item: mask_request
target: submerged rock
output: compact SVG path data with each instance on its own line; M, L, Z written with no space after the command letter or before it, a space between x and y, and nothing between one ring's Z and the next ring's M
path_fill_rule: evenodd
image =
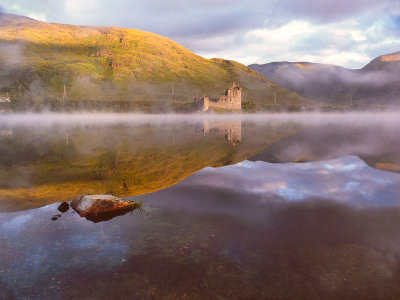
M91 221L95 222L99 222L108 220L116 216L122 215L138 207L138 204L135 202L123 199L110 195L85 195L77 198L71 202L71 207L82 217L84 217Z
M64 213L68 211L69 209L69 204L67 202L63 202L59 205L58 210L63 213Z
M55 215L50 219L54 221L55 221L59 219L62 215L60 214L56 215Z

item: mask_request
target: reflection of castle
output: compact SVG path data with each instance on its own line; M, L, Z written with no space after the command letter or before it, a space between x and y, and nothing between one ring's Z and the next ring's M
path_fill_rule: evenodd
M204 135L211 133L216 133L216 134L225 136L227 141L234 146L241 142L241 121L236 120L234 121L210 121L205 120L200 124L196 127L196 132L200 132Z
M195 111L206 111L210 108L215 107L215 108L230 109L241 110L241 96L242 88L237 84L233 83L232 87L227 90L224 95L216 98L198 97L197 96L194 100Z
M3 136L12 136L13 134L13 130L7 130L1 129L0 131L0 135Z
M0 103L10 103L11 102L10 97L0 97Z

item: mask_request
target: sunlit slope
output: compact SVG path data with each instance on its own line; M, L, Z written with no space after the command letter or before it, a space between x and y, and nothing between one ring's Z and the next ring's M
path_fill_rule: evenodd
M169 39L151 33L133 29L109 27L75 26L41 22L29 18L6 14L0 14L0 58L1 94L9 93L19 100L19 104L25 105L31 101L34 106L50 102L58 97L58 102L54 105L63 105L60 100L64 94L64 83L68 101L128 101L131 108L133 102L150 106L152 101L170 102L171 105L180 105L191 102L194 96L199 95L217 96L224 92L233 82L239 82L243 88L243 100L248 101L247 106L262 108L266 104L273 104L275 92L281 104L296 105L312 105L313 103L293 92L286 91L253 70L239 63L222 59L206 59L197 55Z
M389 71L393 73L400 73L400 50L399 52L391 53L392 54L383 55L378 57L373 60L362 69L364 71L371 71L384 70Z
M277 62L260 65L250 65L250 67L266 76L284 88L294 91L305 97L316 100L322 101L329 104L352 105L359 108L400 106L400 52L396 52L378 57L361 69L348 69L337 66L304 62Z

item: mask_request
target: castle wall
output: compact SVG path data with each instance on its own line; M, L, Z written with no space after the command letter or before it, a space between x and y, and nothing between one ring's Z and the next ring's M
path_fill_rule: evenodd
M194 110L197 112L203 112L208 110L209 109L209 105L210 101L209 98L203 97L202 98L196 97L194 100Z
M231 88L226 91L225 94L217 98L210 99L205 97L201 98L198 97L194 99L195 111L206 111L211 107L224 109L228 109L241 110L241 94L242 88L240 88L238 84L233 84Z
M210 100L209 103L209 107L213 107L225 109L233 109L240 110L241 108L241 99L232 99L226 97L226 96L222 96L216 99L217 101Z
M209 98L204 98L203 111L207 111L208 110L210 105L210 102Z

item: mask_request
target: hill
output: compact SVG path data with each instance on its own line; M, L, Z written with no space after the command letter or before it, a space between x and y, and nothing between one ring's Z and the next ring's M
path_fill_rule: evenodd
M305 97L335 105L352 105L359 108L366 107L371 107L400 106L400 52L390 54L381 56L375 59L361 69L357 69L353 70L333 65L320 64L304 62L275 62L262 65L250 65L251 68L269 78L284 88L296 92Z
M206 59L195 54L169 39L151 33L138 30L114 27L75 26L42 22L30 18L2 13L0 19L0 96L11 95L14 107L40 109L50 105L51 109L74 108L108 108L124 110L136 109L149 110L188 109L196 93L214 96L220 95L234 82L239 82L243 88L244 107L250 109L266 109L274 100L274 95L278 94L279 104L290 105L314 105L314 103L295 93L286 91L253 70L237 62L221 59Z
M380 56L376 58L368 64L361 70L365 72L378 71L387 71L387 72L399 74L400 72L400 51L394 53Z

